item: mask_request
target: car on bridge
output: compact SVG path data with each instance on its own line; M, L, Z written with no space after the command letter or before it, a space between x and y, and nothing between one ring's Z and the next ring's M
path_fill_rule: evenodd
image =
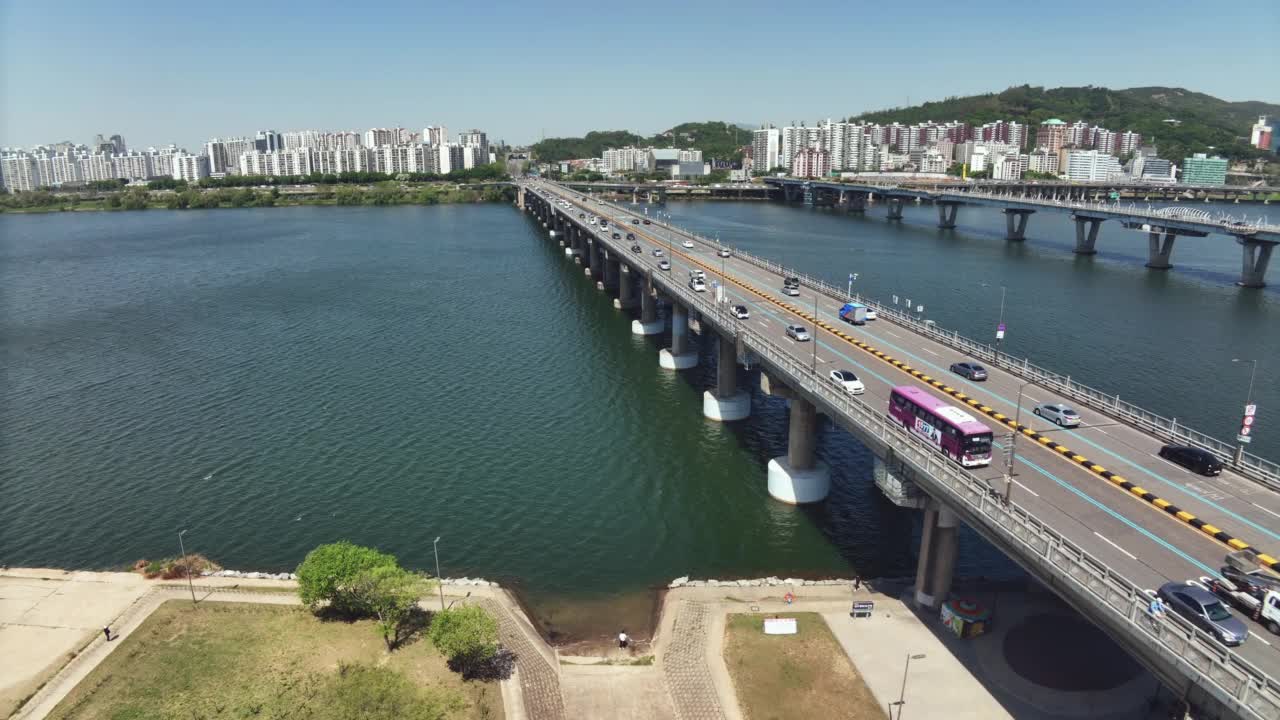
M649 219L645 219L642 221L644 225L648 225L652 223L650 221Z
M731 257L731 250L725 247L721 247L718 252L718 257L726 258Z
M705 271L696 268L690 270L689 273L690 277L696 277L701 278L705 280Z
M640 224L640 220L635 218L632 219L632 224Z
M797 285L785 284L781 289L782 294L793 297L800 295L799 289Z
M586 218L586 214L584 212L580 212L578 215L579 220L580 219L584 219Z
M749 319L749 309L744 305L734 305L731 309L731 315L736 318L742 320Z
M1060 403L1045 403L1035 407L1033 413L1062 427L1078 427L1081 422L1080 414L1072 408Z
M1219 475L1224 467L1223 463L1213 454L1206 450L1195 447L1170 444L1162 446L1158 454L1162 458L1199 474L1211 477Z
M694 249L694 243L690 240L687 239L682 242L682 247L689 249Z
M630 249L634 253L638 254L642 252L642 247L638 244L633 244Z
M838 387L842 389L849 394L854 395L862 395L865 391L865 386L859 378L852 371L846 370L832 370L829 375L830 380Z
M612 234L612 238L616 240L620 240L623 238L622 237L621 233L615 232Z
M988 378L988 374L984 367L976 363L968 362L951 363L950 372L961 376L973 381L984 381Z
M807 342L811 339L807 329L805 327L798 325L788 325L786 328L786 332L787 336L798 342Z
M705 280L700 277L694 277L690 279L689 287L696 292L706 292L706 287Z
M660 248L654 248L652 251L652 256L661 258L665 255L664 251Z
M1157 592L1158 596L1175 612L1228 646L1240 646L1248 638L1249 632L1244 623L1233 615L1213 593L1197 583L1175 581L1162 585Z
M626 239L630 241L634 241L636 239L634 233L627 233Z
M658 269L665 271L670 271L672 266L668 260L662 259L658 264Z

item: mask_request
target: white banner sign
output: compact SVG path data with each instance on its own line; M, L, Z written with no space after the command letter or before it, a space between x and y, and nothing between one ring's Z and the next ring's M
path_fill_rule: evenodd
M797 622L795 618L766 618L764 621L764 630L765 634L776 635L788 635L797 634Z

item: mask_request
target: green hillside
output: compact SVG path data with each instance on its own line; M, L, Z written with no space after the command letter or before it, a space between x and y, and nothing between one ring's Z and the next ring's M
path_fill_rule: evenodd
M532 145L531 149L538 160L545 162L556 162L570 159L600 157L605 149L624 147L628 145L640 147L651 146L659 147L694 148L702 150L704 159L741 160L740 147L750 142L751 132L731 123L711 121L683 123L663 132L647 138L627 131L594 131L581 138L548 138Z
M1001 119L1021 122L1033 127L1050 118L1058 118L1067 122L1081 120L1117 131L1132 130L1142 133L1145 142L1157 144L1162 157L1178 160L1194 152L1214 152L1237 159L1258 157L1263 154L1247 145L1250 126L1259 114L1280 115L1280 105L1258 102L1231 102L1179 88L1150 87L1115 90L1099 87L1083 87L1047 89L1023 85L998 93L945 99L916 106L864 113L850 119L876 123L960 120L977 125ZM1166 118L1182 121L1177 126L1165 123Z

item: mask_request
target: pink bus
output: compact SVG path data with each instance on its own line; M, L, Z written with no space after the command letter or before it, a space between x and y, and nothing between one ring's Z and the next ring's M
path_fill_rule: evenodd
M888 410L891 417L903 423L904 427L917 435L926 439L965 467L979 467L989 465L991 457L993 434L988 427L963 410L948 405L921 389L910 386L899 386L892 389Z

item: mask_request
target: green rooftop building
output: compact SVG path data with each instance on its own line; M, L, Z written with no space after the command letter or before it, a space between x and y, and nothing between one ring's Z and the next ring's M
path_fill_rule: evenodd
M1180 183L1188 185L1225 185L1228 160L1221 157L1207 157L1205 153L1195 153L1193 157L1185 158Z

